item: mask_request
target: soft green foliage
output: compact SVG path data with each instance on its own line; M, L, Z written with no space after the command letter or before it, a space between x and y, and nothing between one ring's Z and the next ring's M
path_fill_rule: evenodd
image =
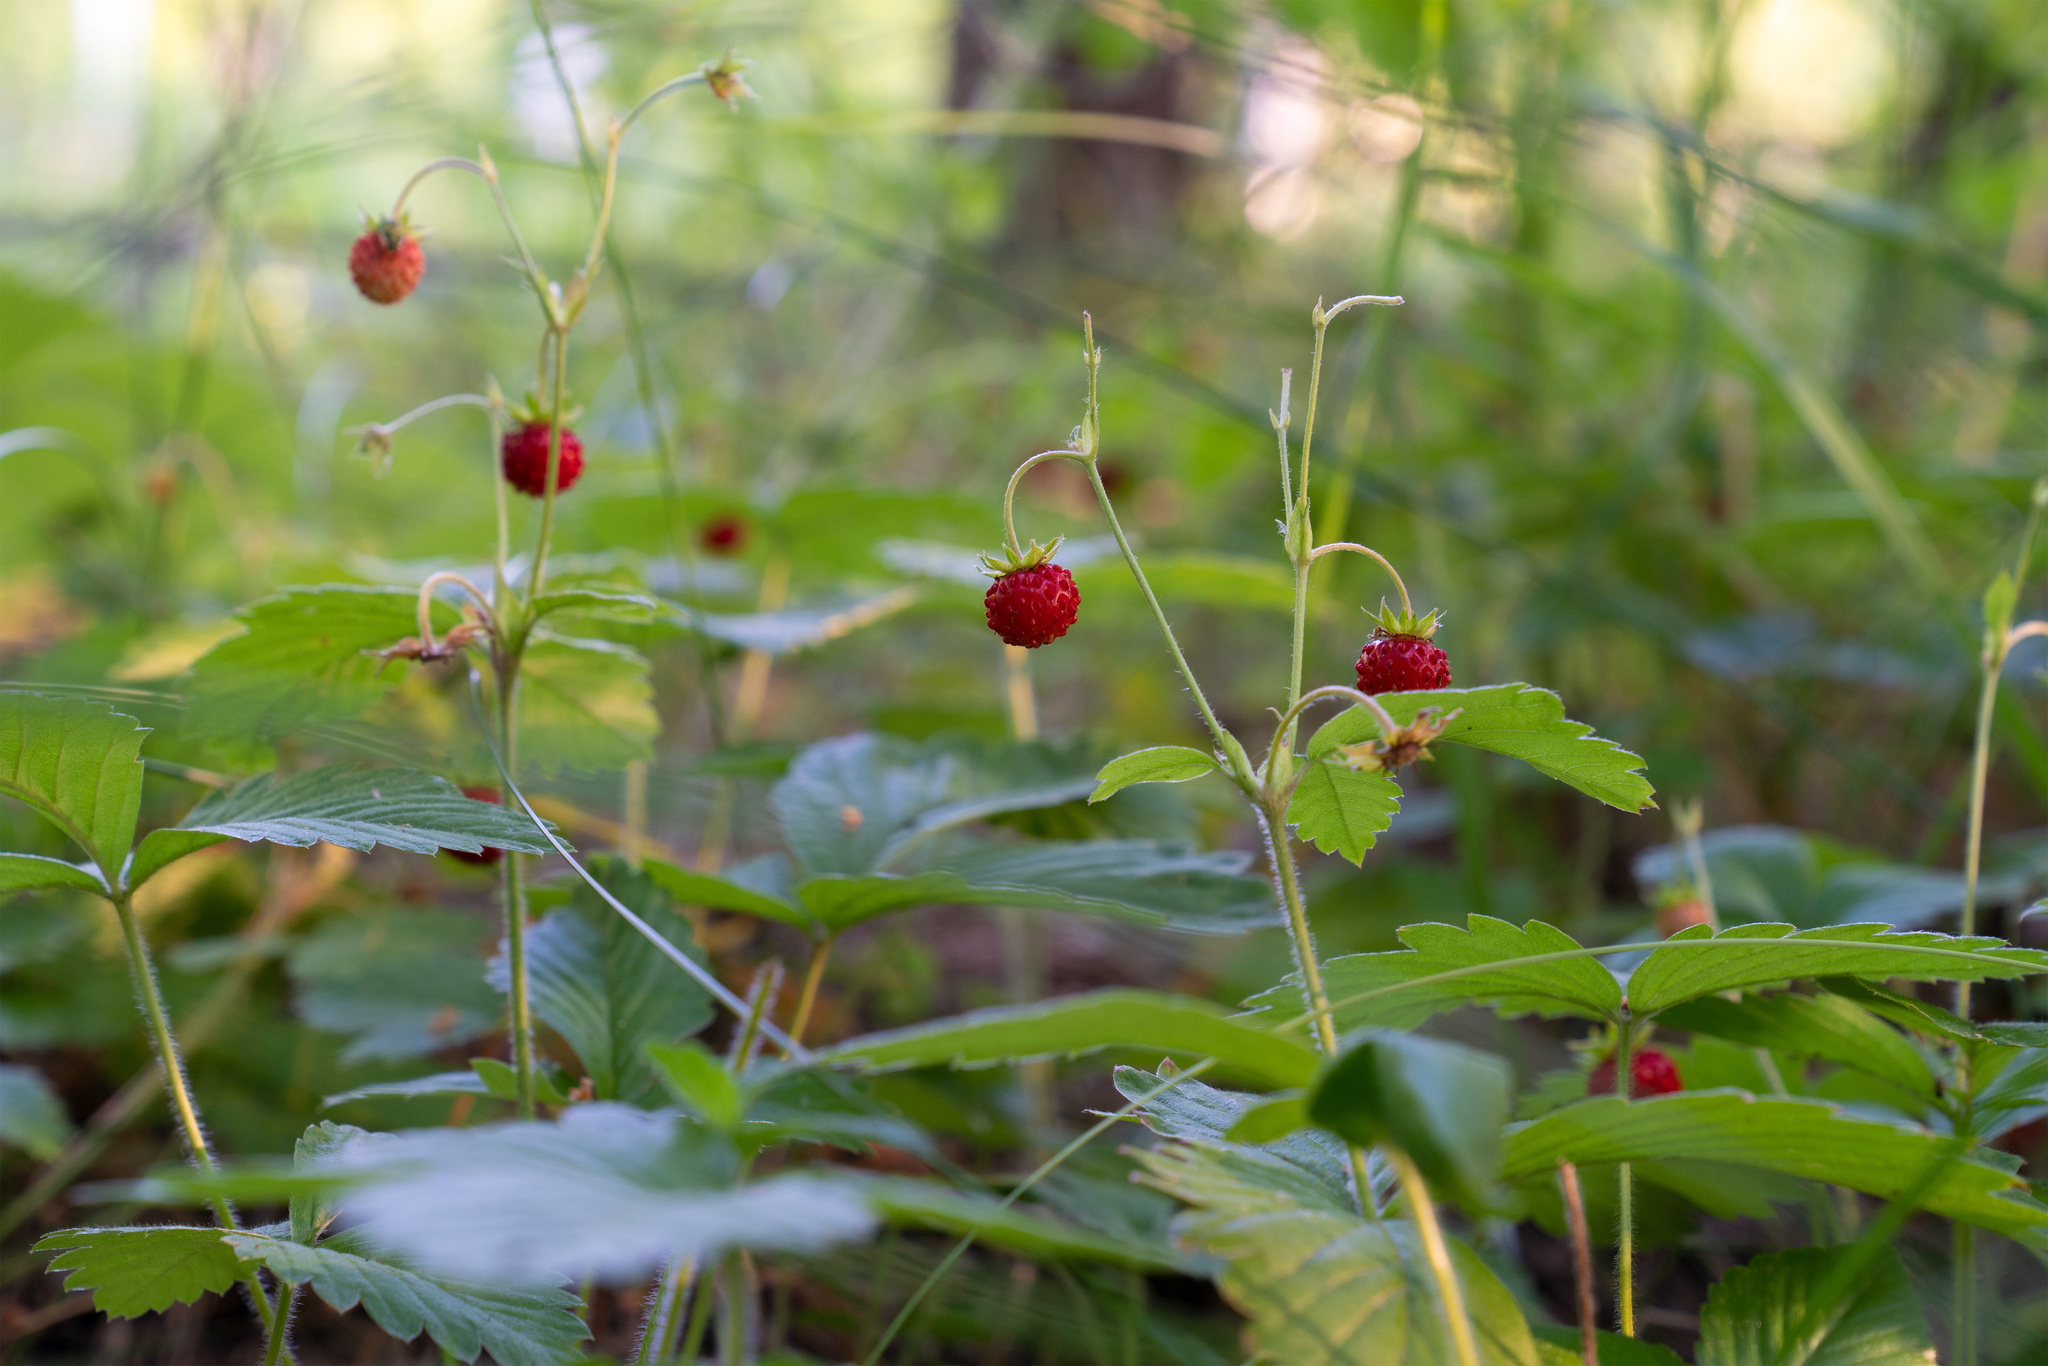
M1039 1260L1095 1262L1150 1272L1187 1271L1188 1261L1162 1246L1104 1234L1055 1219L1036 1208L1013 1204L1005 1208L995 1198L956 1191L934 1182L901 1178L882 1178L864 1183L862 1189L871 1206L886 1222L961 1234L973 1232L978 1241Z
M1183 746L1160 746L1127 754L1105 764L1097 775L1098 782L1087 799L1091 804L1104 800L1130 785L1155 782L1185 782L1217 770L1216 761L1209 755Z
M473 1038L499 1024L502 1000L487 982L479 950L489 937L489 929L470 916L444 911L382 910L329 921L298 939L287 958L287 968L297 987L296 1004L300 1017L314 1027L351 1036L344 1059L419 1056Z
M1644 1017L1680 1002L1728 990L1752 988L1806 976L1833 975L1920 981L1979 981L2017 978L2048 971L2048 952L2012 947L1989 937L1962 938L1926 932L1898 932L1883 924L1841 925L1802 931L1788 925L1731 926L1716 936L1706 925L1686 929L1656 948L1629 977L1629 999L1632 1012Z
M1937 1357L1904 1265L1894 1250L1848 1247L1804 1248L1762 1255L1728 1272L1712 1291L1700 1318L1699 1366L1933 1366Z
M1168 1076L1121 1066L1114 1072L1117 1088L1128 1101L1143 1101L1139 1114L1148 1129L1166 1138L1230 1152L1261 1173L1261 1180L1305 1203L1349 1209L1351 1173L1345 1146L1325 1129L1300 1128L1267 1142L1232 1137L1241 1123L1265 1106L1261 1096L1211 1087L1199 1079L1184 1079L1170 1089L1160 1090Z
M259 1263L285 1283L308 1286L333 1309L345 1312L359 1305L380 1328L407 1342L424 1332L450 1355L468 1363L485 1351L504 1366L559 1366L584 1359L578 1344L590 1336L576 1313L578 1298L564 1289L469 1282L426 1274L377 1253L364 1241L347 1234L316 1247L254 1231L222 1235L214 1234L246 1262Z
M32 1067L0 1062L0 1143L10 1144L39 1159L50 1158L72 1131L61 1101L41 1074Z
M1200 999L1127 989L1112 989L1024 1006L985 1009L954 1018L852 1039L823 1051L823 1058L879 1069L937 1065L969 1067L1036 1058L1076 1055L1111 1047L1130 1047L1215 1058L1279 1088L1306 1085L1317 1067L1316 1054L1293 1040L1234 1022L1221 1007Z
M1630 1103L1615 1097L1590 1098L1556 1111L1509 1132L1502 1171L1506 1179L1548 1178L1559 1159L1583 1165L1665 1159L1728 1163L1841 1186L1883 1198L1895 1198L1938 1170L1918 1200L1920 1208L2048 1247L2048 1207L2033 1199L2024 1180L1994 1152L1959 1153L1950 1142L1928 1132L1855 1117L1825 1102L1802 1099L1761 1099L1740 1091L1683 1092Z
M0 894L48 888L71 887L97 892L106 890L99 875L91 866L68 863L51 857L19 853L0 853Z
M519 718L519 751L522 759L546 771L570 766L598 771L649 758L661 724L653 706L653 687L647 660L632 649L611 642L537 632L529 644L521 674Z
M1426 707L1449 719L1437 740L1465 744L1524 761L1539 771L1623 811L1634 812L1653 805L1650 783L1641 774L1643 759L1592 733L1592 727L1566 719L1562 701L1555 692L1525 684L1503 684L1487 687L1384 694L1377 699L1397 724L1408 724ZM1312 735L1307 751L1311 758L1322 758L1341 745L1356 744L1378 735L1377 721L1363 708L1354 708L1329 721Z
M569 906L551 912L528 931L527 949L533 1010L569 1044L600 1098L645 1102L654 1095L657 1085L641 1049L649 1041L674 1042L700 1031L711 1021L711 1002L701 986L684 976L652 944L580 883ZM669 896L648 875L631 869L622 859L594 859L588 866L609 890L664 937L703 961L687 922L670 904ZM509 984L504 958L493 961L491 982L503 991Z
M274 741L303 729L355 718L404 680L404 666L375 659L369 652L390 648L418 632L416 590L332 584L316 587L287 587L240 610L245 631L220 643L197 662L184 688L190 704L183 724L198 732ZM437 633L457 624L457 613L445 604L435 603L432 620Z
M1501 1128L1509 1113L1513 1075L1501 1060L1458 1044L1389 1030L1373 1030L1356 1039L1326 1068L1308 1099L1308 1117L1357 1146L1389 1145L1408 1154L1437 1195L1475 1208L1483 1207L1501 1163Z
M1333 761L1311 762L1304 767L1287 812L1287 820L1298 827L1298 836L1322 850L1358 865L1375 843L1377 835L1387 829L1401 804L1401 786L1386 773L1359 771Z
M147 730L105 704L83 699L0 689L0 794L26 803L57 826L91 857L109 885L118 875L132 839L140 807L143 775L140 752Z
M1302 1366L1448 1366L1456 1361L1413 1225L1404 1220L1369 1221L1348 1207L1306 1204L1245 1178L1243 1164L1230 1155L1174 1145L1147 1153L1140 1158L1153 1183L1196 1208L1176 1218L1175 1233L1183 1246L1224 1259L1219 1285L1225 1296L1251 1320L1251 1338L1261 1356ZM1461 1243L1450 1248L1486 1366L1537 1366L1540 1359L1522 1312L1501 1282Z
M160 1226L83 1228L49 1234L35 1244L35 1252L59 1252L47 1267L51 1273L66 1273L66 1290L92 1290L95 1308L113 1317L130 1318L167 1309L173 1304L195 1302L202 1294L223 1292L248 1273L218 1228Z
M729 1071L700 1043L694 1040L671 1042L648 1040L642 1048L662 1086L697 1120L718 1131L729 1133L738 1128L746 1108L740 1087Z
M1935 1077L1922 1053L1905 1037L1862 1008L1840 996L1774 993L1746 996L1733 1001L1717 996L1701 997L1667 1009L1658 1017L1663 1025L1692 1033L1702 1033L1795 1057L1814 1058L1861 1071L1897 1087L1904 1098L1924 1104L1935 1096Z

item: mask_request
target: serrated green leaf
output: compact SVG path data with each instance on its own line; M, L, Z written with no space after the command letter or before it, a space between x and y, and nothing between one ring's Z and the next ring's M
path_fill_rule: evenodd
M199 734L244 737L273 741L302 728L352 719L400 683L409 665L373 658L365 652L385 649L418 632L416 589L327 584L319 587L287 587L236 612L246 630L214 647L195 664L185 689L189 705L180 726ZM437 600L431 608L437 633L460 620L454 608Z
M1507 1015L1535 1014L1609 1020L1619 1015L1623 992L1612 974L1565 933L1533 919L1520 927L1492 917L1473 915L1465 928L1430 922L1402 927L1397 933L1408 949L1333 958L1324 965L1325 990L1341 1029L1370 1024L1409 1029L1437 1013L1470 1003L1489 1005ZM1248 1002L1274 1024L1308 1009L1297 983L1290 980Z
M821 1061L859 1064L873 1070L932 1065L970 1067L1047 1057L1074 1056L1110 1047L1133 1047L1198 1056L1213 1056L1278 1088L1306 1086L1320 1062L1315 1052L1290 1039L1237 1023L1221 1008L1206 1000L1131 989L1111 989L1024 1006L992 1008L902 1029L858 1037L820 1052Z
M1651 786L1641 773L1643 759L1594 734L1590 726L1567 719L1558 694L1518 682L1477 688L1387 693L1377 699L1398 724L1407 724L1426 706L1445 714L1458 710L1438 738L1442 741L1467 744L1529 763L1532 767L1616 808L1633 813L1654 804ZM1309 741L1308 757L1319 760L1341 745L1357 744L1378 734L1378 724L1364 708L1353 708L1322 726Z
M1141 783L1189 781L1217 770L1217 764L1212 756L1190 748L1178 746L1161 746L1134 752L1110 761L1097 773L1097 784L1088 797L1090 804L1102 801L1128 786Z
M473 1069L438 1073L406 1080L371 1084L322 1097L321 1108L332 1108L351 1101L372 1098L414 1098L460 1094L486 1095L491 1093L483 1080Z
M375 1240L440 1271L474 1281L527 1283L590 1275L608 1283L632 1281L677 1257L714 1258L729 1247L809 1252L866 1236L875 1219L852 1182L803 1172L782 1174L738 1185L738 1159L729 1142L672 1112L647 1112L615 1102L570 1105L553 1123L519 1122L460 1129L419 1130L393 1136L360 1158L345 1152L339 1169L363 1181L344 1196L344 1207Z
M1507 1065L1493 1056L1451 1042L1387 1029L1365 1032L1328 1065L1307 1099L1309 1117L1358 1147L1389 1145L1408 1154L1436 1194L1477 1210L1482 1209L1500 1167L1500 1130L1509 1113L1513 1077Z
M20 853L0 853L0 895L21 891L60 887L71 887L104 893L106 888L90 864L74 864L50 857Z
M1630 1103L1615 1097L1588 1098L1509 1131L1503 1174L1508 1180L1549 1176L1559 1159L1587 1165L1627 1161L1688 1160L1729 1163L1842 1186L1890 1200L1913 1188L1934 1164L1946 1164L1918 1205L1941 1215L2048 1245L2048 1207L2032 1199L2022 1178L1975 1156L1950 1157L1947 1140L1926 1131L1857 1118L1825 1102L1797 1098L1759 1099L1742 1091L1683 1092Z
M7 690L0 692L0 795L19 799L58 826L96 863L109 884L118 874L129 852L140 807L143 773L140 750L148 730L100 701Z
M677 976L674 964L584 885L577 885L569 906L553 911L528 931L526 950L532 1009L574 1049L599 1098L643 1103L652 1099L659 1088L641 1048L648 1041L674 1042L696 1033L711 1021L711 1000L697 983ZM614 858L597 858L587 864L593 876L667 939L704 962L687 921L672 908L669 895L649 876ZM502 958L493 961L491 981L503 991L510 976Z
M800 871L809 878L831 873L858 877L874 871L896 834L954 795L958 766L954 756L887 737L860 733L814 744L799 754L770 793L770 804Z
M1785 923L1730 926L1717 935L1704 924L1679 932L1653 950L1628 978L1630 1010L1641 1018L1686 1000L1730 990L1745 989L1811 976L1841 976L1922 981L1975 981L2017 978L2048 971L2048 952L2012 947L1990 936L1965 938L1920 931L1896 931L1884 924L1838 925L1800 931Z
M1434 1284L1411 1221L1391 1219L1370 1223L1354 1211L1305 1207L1280 1194L1242 1181L1240 1160L1231 1154L1172 1145L1138 1154L1152 1184L1197 1207L1175 1218L1174 1230L1182 1246L1223 1261L1217 1285L1226 1299L1250 1320L1249 1337L1258 1357L1292 1366L1450 1366L1457 1361ZM1541 1358L1515 1299L1478 1257L1453 1239L1449 1248L1484 1366L1537 1366Z
M1718 996L1702 997L1667 1009L1658 1018L1663 1026L1765 1048L1794 1057L1822 1059L1876 1077L1923 1101L1932 1100L1936 1081L1927 1061L1912 1044L1869 1012L1838 996L1772 994L1731 1001Z
M424 1273L378 1255L363 1241L346 1235L318 1248L253 1232L227 1233L224 1240L247 1261L260 1262L284 1283L309 1284L321 1299L341 1313L360 1305L373 1322L392 1335L408 1342L423 1332L460 1361L473 1361L485 1350L502 1366L559 1366L584 1359L578 1345L590 1335L575 1311L581 1303L575 1295L551 1286L514 1287L463 1281Z
M251 1271L241 1265L219 1229L176 1226L86 1228L51 1233L34 1244L33 1252L59 1252L47 1270L66 1273L65 1290L92 1290L95 1308L113 1317L130 1318L167 1309L173 1304L194 1302L207 1292L223 1293Z
M531 636L521 668L519 691L519 754L523 764L546 771L567 768L600 771L651 758L653 741L660 731L648 661L634 649L607 641L566 637L539 630Z
M72 1128L63 1105L50 1085L35 1068L0 1062L0 1141L22 1149L41 1161L53 1156L70 1133Z
M370 1138L368 1132L355 1126L321 1120L308 1127L294 1145L293 1172L302 1172L339 1153L358 1141ZM289 1198L290 1237L295 1241L311 1247L334 1218L335 1208L330 1192L297 1192Z
M1283 1093L1251 1107L1226 1132L1225 1137L1233 1143L1256 1144L1278 1142L1311 1124L1306 1096Z
M520 1090L518 1075L510 1064L489 1057L475 1057L470 1060L472 1072L482 1084L484 1092L500 1100L513 1101L518 1099ZM567 1104L565 1088L558 1084L556 1065L545 1061L537 1061L532 1080L534 1098L544 1104Z
M580 587L571 587L542 593L532 605L533 619L539 620L556 613L566 611L611 620L642 622L650 620L667 609L659 600L644 594Z
M1358 865L1375 843L1377 835L1387 829L1400 806L1402 791L1399 783L1385 773L1357 771L1337 762L1309 761L1302 772L1287 813L1287 820L1298 828L1299 836L1322 850Z
M364 852L382 844L410 852L431 854L443 848L475 853L489 847L539 854L552 851L524 814L468 797L445 779L408 769L365 769L336 764L282 777L266 773L204 799L173 830L152 832L141 844L130 872L131 885L138 885L171 858L191 851L185 840L194 833L229 839L306 847L320 841Z
M1699 1366L1934 1366L1936 1357L1929 1331L1903 1262L1891 1247L1874 1249L1826 1304L1819 1301L1838 1266L1862 1255L1862 1248L1846 1246L1801 1248L1756 1256L1746 1265L1730 1270L1710 1293L1700 1317Z

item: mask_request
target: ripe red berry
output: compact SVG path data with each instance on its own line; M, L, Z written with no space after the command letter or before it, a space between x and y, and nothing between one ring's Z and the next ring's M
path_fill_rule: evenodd
M718 516L706 524L700 534L701 547L708 553L720 557L737 555L743 550L748 536L748 525L739 515L729 513Z
M350 271L357 288L367 299L379 304L395 304L409 295L420 281L424 267L423 249L403 219L381 219L353 243L349 258Z
M463 862L481 866L495 865L503 858L503 850L487 846L479 853L472 853L464 850L446 849L442 851L452 857ZM464 796L475 800L502 806L502 796L496 788L484 786L466 786L461 789Z
M537 498L545 496L550 442L550 425L543 421L529 421L507 432L502 439L502 466L505 479L518 491ZM573 431L564 427L561 434L557 480L557 493L567 492L579 477L583 467L582 444Z
M1057 564L1044 562L1001 575L990 586L984 598L987 623L1006 644L1035 649L1061 637L1077 621L1080 597L1069 570Z
M1424 636L1392 633L1378 628L1361 650L1355 668L1357 684L1360 691L1373 695L1390 692L1440 689L1450 686L1451 672L1445 652Z
M1631 1058L1632 1098L1645 1098L1674 1093L1683 1090L1683 1084L1674 1063L1668 1055L1656 1048L1644 1048L1634 1052ZM1614 1093L1616 1069L1614 1056L1610 1053L1589 1073L1587 1095L1606 1095Z

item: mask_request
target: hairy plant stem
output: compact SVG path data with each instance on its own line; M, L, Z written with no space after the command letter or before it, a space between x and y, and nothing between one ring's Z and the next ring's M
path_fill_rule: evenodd
M502 885L508 983L509 1028L515 1078L515 1106L519 1119L532 1119L535 1113L533 1038L526 945L526 906L521 853L507 849L502 862ZM497 663L499 747L507 770L501 789L502 803L513 810L517 799L511 775L516 762L518 655L507 654Z
M1558 1167L1562 1197L1568 1220L1574 1255L1574 1278L1581 1339L1582 1366L1599 1366L1597 1338L1597 1308L1593 1282L1590 1231L1575 1164L1560 1159Z
M695 1258L677 1258L666 1264L659 1284L650 1291L647 1299L639 1346L634 1358L637 1366L657 1366L671 1359L677 1334L683 1326L684 1308L689 1299L696 1272Z
M1441 1301L1442 1310L1460 1366L1480 1366L1476 1340L1459 1282L1424 1178L1408 1154L1390 1144L1382 1149L1397 1173Z
M208 1174L217 1171L156 979L153 963L133 908L131 895L123 889L109 897L120 921L138 1001L142 1005L165 1086L195 1164ZM247 1280L253 1303L266 1332L271 1331L276 1317L259 1279L253 1273ZM215 1195L210 1202L222 1229L241 1228L233 1207L224 1196Z
M300 1287L294 1284L281 1284L279 1304L270 1324L268 1342L262 1366L277 1366L284 1354L289 1325L295 1308Z

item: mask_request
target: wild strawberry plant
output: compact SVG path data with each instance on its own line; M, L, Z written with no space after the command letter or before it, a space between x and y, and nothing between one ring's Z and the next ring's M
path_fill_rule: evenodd
M1724 1275L1701 1316L1700 1363L1929 1361L1928 1324L1891 1238L1912 1217L1948 1220L1956 1251L1947 1322L1954 1361L1975 1362L1977 1231L2041 1248L2048 1208L1990 1144L2048 1105L2048 1030L1975 1018L1972 985L2048 972L2048 955L1975 934L1990 719L2011 647L2048 626L2012 623L2028 554L1989 593L1960 935L1868 923L1721 922L1696 823L1665 939L1586 945L1542 920L1411 924L1398 950L1324 958L1312 933L1297 843L1360 863L1399 813L1414 773L1450 745L1490 752L1628 813L1652 804L1641 760L1569 718L1557 694L1519 681L1452 686L1453 664L1389 558L1360 542L1317 542L1310 489L1327 330L1350 310L1402 302L1365 295L1316 309L1298 462L1287 374L1272 418L1292 633L1269 732L1233 731L1212 705L1120 519L1103 470L1102 356L1085 324L1086 401L1068 444L1023 461L1009 482L982 610L1013 650L1054 646L1084 606L1059 548L1018 539L1015 494L1032 468L1065 461L1084 475L1209 743L1144 749L1100 765L1052 745L976 748L863 734L821 740L788 763L749 842L767 852L735 866L651 855L629 829L616 856L580 858L525 791L543 762L625 771L648 756L645 710L578 706L609 684L644 692L650 660L616 636L716 638L757 650L775 630L852 629L760 615L740 625L633 584L550 569L557 506L587 469L568 380L571 342L604 266L621 137L655 99L698 82L728 102L746 94L737 63L721 62L659 87L611 125L588 252L565 281L548 276L527 246L489 155L429 164L479 177L492 194L541 317L531 393L439 397L363 435L380 457L411 422L452 406L483 409L499 533L488 580L440 569L413 586L287 588L244 609L242 631L198 663L185 690L191 714L263 744L361 719L405 684L474 727L471 772L316 765L222 784L175 822L138 835L144 729L110 702L55 693L0 691L0 789L48 819L82 858L0 854L0 892L83 892L112 908L157 1068L191 1164L128 1186L125 1199L208 1209L212 1223L78 1226L36 1245L107 1314L130 1317L240 1286L277 1362L306 1293L459 1358L541 1363L580 1359L591 1285L641 1286L637 1358L755 1357L763 1262L804 1265L890 1226L960 1236L888 1321L865 1326L854 1350L880 1362L972 1241L1056 1265L1209 1276L1244 1319L1256 1358L1286 1363L1545 1363L1668 1360L1637 1337L1635 1250L1642 1209L1681 1202L1715 1213L1765 1213L1784 1189L1851 1192L1830 1242L1762 1255ZM223 1162L209 1138L133 899L172 864L228 841L465 854L495 869L503 932L471 1022L398 1022L458 1043L504 1021L505 1057L328 1098L437 1096L511 1108L501 1122L377 1132L323 1120L288 1159ZM1284 925L1294 967L1236 1012L1196 997L1117 987L826 1041L816 1038L820 989L842 935L888 915L932 905L1054 910L1208 935ZM890 1102L881 1082L900 1069L1018 1064L1109 1049L1166 1061L1114 1073L1125 1103L1018 1177L978 1182ZM1233 788L1265 837L1262 876L1245 853L992 824L1212 776ZM1135 1157L1141 1179L1178 1208L1167 1229L1089 1225L1040 1200L1092 1141L1134 1119L1159 1139ZM1308 678L1314 566L1341 553L1366 557L1390 579L1348 684ZM1501 1057L1418 1031L1463 1007L1580 1023L1582 1066L1523 1088ZM1582 1311L1575 1325L1538 1324L1485 1253L1500 1221L1528 1218L1572 1239ZM770 968L736 991L708 963L707 911L771 921L802 938L809 956L792 995ZM372 303L399 304L420 281L426 256L405 212L416 177L350 250L349 272ZM939 1177L878 1172L823 1158L880 1145L919 1156ZM336 980L351 945L337 937L292 962L301 987ZM1594 1322L1593 1247L1615 1244L1614 1331ZM374 1051L396 1013L380 1005L334 1020ZM703 528L706 554L738 553L750 523L726 514ZM508 490L537 501L533 545L515 554ZM533 857L567 874L536 889ZM253 1226L240 1212L260 1205L287 1217Z

